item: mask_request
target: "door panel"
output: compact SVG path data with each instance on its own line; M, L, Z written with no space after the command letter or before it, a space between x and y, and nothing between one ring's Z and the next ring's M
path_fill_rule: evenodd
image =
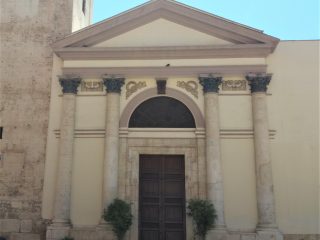
M140 155L140 170L139 211L139 240L185 240L185 177L184 156L176 155Z

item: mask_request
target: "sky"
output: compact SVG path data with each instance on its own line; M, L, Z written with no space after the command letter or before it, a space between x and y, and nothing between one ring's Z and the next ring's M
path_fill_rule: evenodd
M188 5L214 14L245 25L262 30L267 34L285 40L309 40L320 39L320 0L180 0L180 2ZM94 0L94 6L93 23L95 23L127 10L148 1L143 0L120 0L116 1L106 0Z

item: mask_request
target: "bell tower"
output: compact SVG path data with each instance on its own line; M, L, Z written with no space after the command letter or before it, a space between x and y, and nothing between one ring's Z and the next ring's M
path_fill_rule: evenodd
M72 24L72 32L76 31L87 26L91 24L92 14L93 4L93 0L73 0L73 12L72 17L73 15Z
M91 21L93 0L15 0L1 1L0 8L0 104L0 128L2 133L0 139L0 226L0 237L38 240L45 232L45 220L41 215L44 171L46 142L48 128L50 95L52 78L60 74L56 64L60 64L51 47L53 43L71 33L89 25Z

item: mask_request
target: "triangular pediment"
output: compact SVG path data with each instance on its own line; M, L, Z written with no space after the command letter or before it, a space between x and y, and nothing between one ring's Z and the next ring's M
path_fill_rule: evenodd
M104 58L125 59L124 55L132 58L147 59L151 54L155 53L162 58L173 58L199 55L198 52L202 52L201 56L208 54L213 57L232 57L246 57L246 52L248 57L265 56L272 52L280 40L265 34L261 31L185 5L173 0L153 0L137 7L76 32L55 43L53 46L56 53L62 58L66 57L70 59L76 55L84 58L84 54L92 52L92 59ZM171 55L172 50L177 50L178 47L179 54ZM187 55L184 54L185 50L190 50ZM129 52L134 53L130 55Z
M161 18L154 21L124 33L120 35L97 44L92 47L151 47L178 46L204 46L227 45L231 45L234 43L213 36L196 30L191 28L186 27L176 23Z
M54 44L55 48L72 47L92 46L116 37L132 30L148 24L159 19L164 19L194 30L219 39L236 44L255 44L260 43L275 44L279 41L278 39L267 35L260 31L222 18L212 14L201 11L171 0L154 0L118 15L83 29L70 35Z

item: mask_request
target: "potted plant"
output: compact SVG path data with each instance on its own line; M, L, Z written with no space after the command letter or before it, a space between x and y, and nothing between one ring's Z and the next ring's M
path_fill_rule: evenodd
M132 223L132 219L133 217L131 213L131 208L130 204L120 199L115 199L108 207L104 212L104 220L109 223L112 227L112 229L116 236L118 240L123 240L125 235L125 234L130 227Z
M192 199L188 201L188 215L192 217L193 220L194 230L195 235L201 240L205 240L207 233L210 229L214 228L215 224L217 218L216 211L213 204L210 201L206 200L194 199Z

